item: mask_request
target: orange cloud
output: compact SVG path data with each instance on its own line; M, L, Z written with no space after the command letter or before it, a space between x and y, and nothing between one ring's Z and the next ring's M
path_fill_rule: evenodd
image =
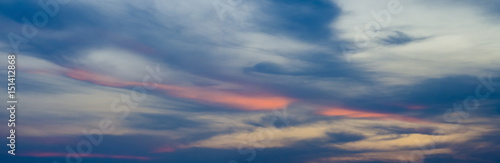
M324 109L317 112L318 114L328 116L339 116L353 118L369 118L384 119L388 119L397 120L416 123L429 123L415 118L410 117L406 117L394 114L384 113L379 113L364 111L355 110L340 108L327 108L329 109Z
M170 95L181 98L185 98L203 102L216 104L238 108L248 110L270 110L278 108L284 108L290 103L294 101L293 99L270 94L250 95L241 94L228 91L208 89L206 88L192 87L158 84L157 89L161 90ZM78 80L87 81L91 82L95 84L113 87L138 86L142 86L146 83L125 81L112 77L93 73L82 70L73 70L66 72L66 75L71 78Z
M161 85L160 88L168 93L177 97L193 99L205 102L222 104L234 107L241 108L248 110L269 110L277 108L283 108L294 100L284 97L277 96L271 95L244 95L231 92L215 90L208 89L202 88L180 87L176 87L168 85Z
M322 115L331 116L343 116L353 118L376 118L387 117L391 115L379 113L375 113L362 111L358 111L345 109L338 108L334 108L332 109L327 109L319 111L318 113Z

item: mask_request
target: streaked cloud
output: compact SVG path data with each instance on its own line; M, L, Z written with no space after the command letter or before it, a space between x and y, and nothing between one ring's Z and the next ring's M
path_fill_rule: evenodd
M359 1L337 0L322 1L244 0L237 5L228 4L236 1L216 1L229 6L222 21L211 1L200 0L168 1L76 0L59 8L59 14L51 18L47 26L38 29L38 35L20 46L17 65L20 105L24 110L19 110L23 153L14 162L49 162L66 159L65 146L76 146L78 141L88 139L81 131L99 128L99 120L110 119L117 129L113 132L103 134L103 143L95 147L91 154L78 155L91 162L227 162L232 159L245 163L252 152L257 152L253 162L375 162L423 161L434 162L500 162L496 153L500 147L497 140L500 97L495 83L500 82L499 61L498 2L430 1L393 0L384 2L364 0ZM0 31L5 34L9 32L22 33L24 23L21 19L43 10L36 2L0 1L0 19L4 24ZM464 98L475 95L483 74L491 74L492 87L480 91L492 90L489 98L479 101L479 108L472 112L461 112L453 104L463 104ZM127 100L132 93L145 98L141 101L127 101L135 106L129 109L125 118L111 108L116 100ZM6 58L11 47L8 37L1 37L0 42L0 57ZM459 124L448 122L442 116L450 109L457 111L449 116L462 118ZM365 45L356 44L356 38L360 35L371 35ZM397 1L402 11L390 12L388 6ZM146 84L155 86L145 92L135 91ZM352 53L346 61L344 44ZM152 73L162 78L144 79ZM0 132L8 131L6 126L0 125Z

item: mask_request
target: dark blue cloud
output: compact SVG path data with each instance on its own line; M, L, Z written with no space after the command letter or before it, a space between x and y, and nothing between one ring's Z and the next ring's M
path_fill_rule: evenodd
M416 38L404 33L400 31L394 31L395 35L390 35L387 37L382 39L383 42L389 45L402 45L415 41L417 41L422 40L427 38Z
M309 1L293 0L289 1L283 0L273 0L271 1L263 1L268 5L263 10L265 14L264 19L258 19L256 20L263 31L267 33L282 34L305 40L317 41L328 40L332 35L329 25L334 19L338 17L341 12L340 8L331 2L322 0L313 0Z
M345 143L349 142L358 141L365 139L366 137L362 135L351 134L343 133L327 133L327 135L333 140L327 141L330 143Z
M146 114L140 114L142 115L138 115L131 117L127 118L127 122L129 123L131 127L136 128L154 130L172 130L182 128L201 128L205 126L200 122L198 122L186 119L186 117L182 117L170 115L166 115Z

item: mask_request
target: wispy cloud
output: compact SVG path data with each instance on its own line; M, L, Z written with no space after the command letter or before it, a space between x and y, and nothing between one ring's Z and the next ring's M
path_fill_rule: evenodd
M212 1L200 0L168 1L77 0L59 8L60 14L51 18L46 26L38 29L38 35L19 47L17 70L18 89L23 109L19 114L23 119L21 128L27 151L20 162L35 162L39 159L64 158L66 145L78 138L87 139L81 134L82 129L98 127L101 119L118 119L109 108L116 99L127 100L126 95L145 84L153 84L155 88L135 95L147 95L146 99L131 110L128 117L116 123L116 132L104 134L106 144L95 148L97 153L78 155L93 160L157 162L217 162L238 159L245 161L254 148L257 152L253 162L388 162L401 161L397 156L425 147L435 146L434 150L422 150L429 161L453 162L457 160L498 162L499 158L495 155L500 146L497 140L500 97L493 91L486 100L480 100L480 109L473 112L462 112L452 105L471 95L500 88L492 86L478 89L478 76L485 73L492 74L491 83L500 82L498 70L500 40L498 2L488 1L474 2L393 0L386 2L363 0L359 1L337 0L322 1L244 0L235 5L230 1L219 1L228 6L224 21L220 19ZM0 5L0 20L5 23L0 29L2 33L16 32L23 36L24 24L23 17L31 19L34 13L45 10L36 2L2 1ZM443 113L450 109L455 110L453 116L466 117L460 127L443 121ZM12 40L4 36L0 40L0 57L6 58ZM285 122L277 122L275 117L269 115L278 110L292 117ZM364 35L369 35L367 44L361 47L358 41ZM163 80L143 77L148 73L157 73ZM402 8L397 12L388 11L394 4ZM8 131L5 125L0 125L0 132ZM6 62L2 62L2 72L6 73ZM350 61L344 59L348 49ZM403 161L416 161L406 156ZM0 112L1 116L8 117L7 112Z

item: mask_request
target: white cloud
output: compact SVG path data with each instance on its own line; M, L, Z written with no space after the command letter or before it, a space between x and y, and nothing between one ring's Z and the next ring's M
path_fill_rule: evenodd
M392 14L389 25L382 28L379 36L371 37L370 46L365 47L358 53L352 54L352 61L367 71L376 73L371 77L386 84L410 84L430 78L440 78L455 75L470 75L475 76L493 72L499 68L500 56L498 52L500 45L500 34L498 30L498 24L491 23L492 20L484 16L481 7L471 7L471 5L428 1L413 1L399 0L403 9L400 14ZM337 0L344 12L337 22L332 23L332 28L342 31L340 37L349 41L353 41L358 33L353 28L358 26L361 30L371 21L377 21L372 16L371 12L378 12L382 10L387 10L387 2L381 3L370 2L362 3L344 0ZM410 36L423 39L403 45L388 45L380 44L380 39L389 31L400 31Z

